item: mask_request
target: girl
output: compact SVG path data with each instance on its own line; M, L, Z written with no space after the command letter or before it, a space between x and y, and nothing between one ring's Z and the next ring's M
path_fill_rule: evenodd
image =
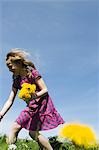
M31 61L27 60L26 56L26 52L23 51L19 49L13 49L7 54L6 59L6 64L9 69L13 74L13 79L12 90L7 101L4 106L0 113L0 120L2 119L4 115L5 115L12 105L16 96L19 88L20 91L21 87L21 86L24 82L32 84L36 84L36 91L34 95L33 94L33 99L27 105L27 106L20 114L13 124L11 129L11 133L8 139L9 149L10 149L16 146L15 145L14 143L16 142L19 131L23 128L29 130L29 135L34 139L40 143L42 145L48 150L53 150L48 140L44 136L39 133L39 131L43 130L47 130L52 129L56 127L60 124L62 124L65 122L55 108L52 101L50 96L49 96L47 88L42 78L42 77L36 69L34 65Z

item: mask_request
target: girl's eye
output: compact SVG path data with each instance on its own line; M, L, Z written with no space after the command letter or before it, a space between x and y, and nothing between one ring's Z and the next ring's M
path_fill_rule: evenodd
M17 65L17 64L21 63L18 61L14 61L13 63Z
M12 62L15 64L20 64L20 61L18 60Z

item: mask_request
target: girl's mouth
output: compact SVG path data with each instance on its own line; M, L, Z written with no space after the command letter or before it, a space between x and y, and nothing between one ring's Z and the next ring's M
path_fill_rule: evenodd
M10 66L9 70L12 71L16 70L14 68L13 70Z

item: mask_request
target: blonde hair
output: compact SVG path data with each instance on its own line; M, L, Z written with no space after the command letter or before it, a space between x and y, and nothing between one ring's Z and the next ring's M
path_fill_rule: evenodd
M15 49L11 49L9 53L7 53L6 57L6 61L10 58L8 57L13 57L14 62L15 61L20 60L25 68L27 69L31 68L32 69L36 69L36 68L33 62L27 59L27 56L31 55L27 52L19 48L13 48Z

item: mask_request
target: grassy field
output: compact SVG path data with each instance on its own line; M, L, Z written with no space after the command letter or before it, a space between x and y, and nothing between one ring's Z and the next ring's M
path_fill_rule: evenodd
M48 139L50 140L50 142L53 147L54 150L86 150L86 149L83 148L85 147L80 147L72 143L66 142L59 142L57 139L57 137L52 137ZM24 139L18 139L16 143L17 147L17 150L46 150L44 149L38 145L38 143L36 141ZM4 135L5 136L0 136L0 150L7 150L8 146L6 143L6 136ZM95 150L99 150L99 146L97 146L93 148L88 148L87 150Z

